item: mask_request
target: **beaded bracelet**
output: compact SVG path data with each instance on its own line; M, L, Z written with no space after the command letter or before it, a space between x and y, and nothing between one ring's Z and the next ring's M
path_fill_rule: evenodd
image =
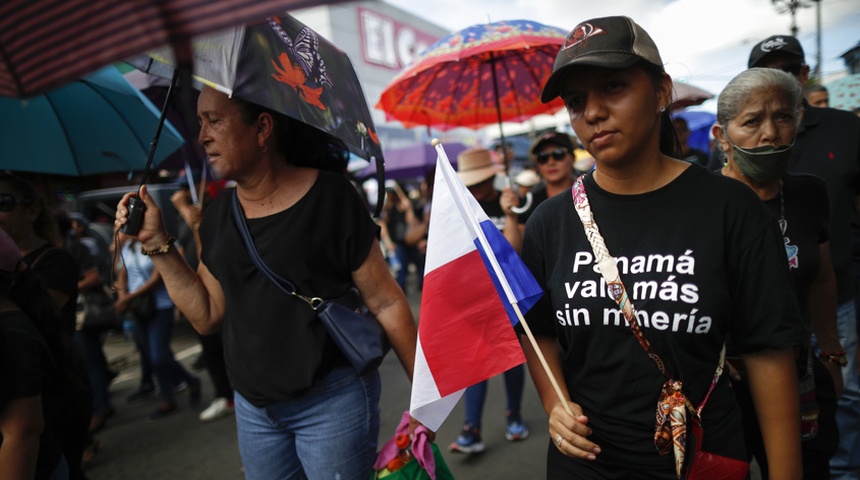
M841 367L845 367L848 363L845 351L830 353L822 351L818 355L821 360L826 361L837 364Z

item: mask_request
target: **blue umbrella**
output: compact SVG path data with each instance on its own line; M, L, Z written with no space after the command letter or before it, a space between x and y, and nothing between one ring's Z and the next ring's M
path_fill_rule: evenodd
M688 141L688 145L693 148L704 152L709 153L711 149L710 144L710 132L711 128L716 121L716 115L705 111L687 110L673 112L673 117L682 117L687 121L688 127L691 133Z
M115 67L111 66L45 94L26 99L0 97L0 169L77 176L84 176L103 173L138 171L144 169L161 113L152 103L123 77ZM154 159L156 164L181 147L184 141L171 124L165 124Z

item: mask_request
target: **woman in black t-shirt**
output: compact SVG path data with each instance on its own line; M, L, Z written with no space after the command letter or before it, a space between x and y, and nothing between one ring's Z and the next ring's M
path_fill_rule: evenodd
M838 433L835 421L836 392L842 390L841 362L845 364L845 353L839 342L836 325L836 279L830 259L827 194L824 182L814 176L787 174L788 161L795 138L801 101L801 89L794 76L777 69L753 68L739 74L725 87L718 100L717 121L712 130L728 161L721 171L723 175L739 180L752 189L777 218L784 240L788 262L804 318L812 330L822 351L817 359L812 353L811 342L807 342L798 359L799 381L801 385L802 443L804 479L830 479L829 461L838 443ZM743 411L747 443L751 457L755 457L766 479L769 469L748 384L744 379L743 363L734 360L730 363L741 371L733 382Z
M142 187L139 195L146 205L145 217L137 238L161 275L175 304L201 334L222 329L226 363L233 387L240 451L247 479L292 478L318 478L367 479L371 474L379 430L379 373L375 370L357 376L307 304L281 291L253 263L239 234L230 205L235 195L246 218L248 229L263 261L305 295L329 299L341 296L354 284L371 312L381 324L408 377L413 371L417 331L407 299L390 273L377 240L378 230L358 192L343 174L347 158L343 144L322 131L265 108L204 87L198 98L199 140L217 177L236 181L236 191L222 194L205 209L200 227L201 257L196 272L189 267L166 231L157 205ZM126 224L130 192L118 203L117 226Z
M60 408L63 380L60 375L60 367L55 359L62 358L59 326L55 319L51 299L40 284L37 274L23 263L18 247L4 231L0 229L0 386L0 468L3 478L68 478L68 467L55 434L63 413Z
M549 418L547 478L627 478L676 479L687 473L693 451L687 437L695 416L674 392L680 392L695 408L706 402L701 414L702 450L741 462L746 459L739 409L733 399L726 372L715 376L726 337L731 336L746 362L756 403L765 436L772 479L800 479L799 413L793 347L808 338L798 310L776 223L750 189L677 159L678 145L667 109L672 102L672 80L664 71L658 50L648 34L626 16L589 19L575 27L560 50L541 100L564 99L574 132L597 163L594 171L579 178L571 192L548 199L537 208L526 227L521 256L547 294L525 316L560 390L558 394L528 342L524 342L531 373ZM593 248L590 240L605 239L605 249ZM645 355L644 344L662 361ZM702 209L699 198L710 199Z

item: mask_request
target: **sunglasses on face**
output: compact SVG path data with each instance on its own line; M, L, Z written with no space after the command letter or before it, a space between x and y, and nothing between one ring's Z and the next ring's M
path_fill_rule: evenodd
M790 74L794 76L798 76L802 70L803 64L799 63L795 63L797 64L793 64L783 65L776 68Z
M18 200L14 195L6 193L0 193L0 212L8 212L14 209L18 204L25 205L32 203L32 200Z
M557 161L564 159L567 153L567 150L563 148L558 148L547 152L543 152L539 153L536 157L536 162L541 165L547 163L551 157Z

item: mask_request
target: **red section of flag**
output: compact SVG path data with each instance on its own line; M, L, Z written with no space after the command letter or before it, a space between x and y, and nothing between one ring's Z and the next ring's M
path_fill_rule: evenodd
M425 277L420 314L419 336L426 361L436 383L439 393L443 397L501 373L525 361L521 347L502 303L478 251L475 250L427 273Z

